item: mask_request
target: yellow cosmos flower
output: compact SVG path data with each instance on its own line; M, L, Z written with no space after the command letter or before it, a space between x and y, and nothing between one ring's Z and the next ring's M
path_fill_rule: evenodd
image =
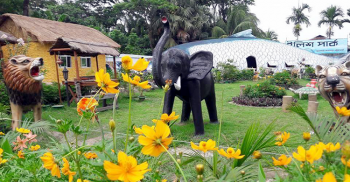
M261 159L262 157L262 155L260 151L254 151L252 155L254 156L251 158L256 159Z
M77 182L89 182L89 180L83 180L83 181L80 179L78 179Z
M282 134L277 136L276 138L277 142L274 144L280 146L284 144L290 137L290 133L285 132L283 133Z
M346 160L346 156L342 156L341 158L341 162L345 165L349 167L350 167L350 159Z
M6 134L2 132L1 133L0 131L0 136L2 136Z
M130 70L132 69L136 71L141 71L145 70L148 67L149 63L150 62L148 62L142 57L133 65L132 66L133 62L133 61L131 57L129 56L123 56L121 62L122 60L122 67L126 70Z
M98 73L97 71L95 74L95 81L97 82L98 86L102 88L106 93L110 93L114 94L119 93L119 90L114 87L116 87L120 84L116 82L115 82L110 79L110 74L104 72L104 69L100 69Z
M40 149L40 145L34 145L36 146L31 146L30 149L32 151L38 151L36 150Z
M0 158L0 165L5 164L8 160Z
M17 154L19 158L24 159L25 157L24 158L24 154L21 149L20 152L19 150Z
M137 128L135 125L133 128L135 132L136 133L140 135L144 134L143 133L141 128Z
M329 172L325 174L322 179L319 179L315 181L317 182L337 182L336 178L335 177L332 172Z
M60 170L58 165L55 161L55 159L51 152L47 152L41 157L40 157L44 164L44 166L43 167L51 171L51 175L54 176L58 176L56 177L61 178Z
M77 172L74 172L70 171L69 167L69 163L67 159L65 158L63 158L63 163L64 161L63 168L61 169L63 174L67 176L68 176L69 182L72 182L73 180L73 178L76 173Z
M337 113L342 116L350 116L350 110L349 110L345 107L340 108L340 107L337 106L336 109Z
M118 153L118 165L115 164L109 161L104 161L104 168L107 173L107 176L109 180L117 180L127 182L136 182L141 180L144 178L144 174L149 171L147 162L145 162L139 165L137 164L137 160L132 156L127 156L124 152L120 151Z
M227 158L241 159L246 155L239 155L241 154L241 150L239 149L238 148L236 152L233 148L229 147L227 150L227 152L223 151L225 150L223 149L218 150L218 153L223 156Z
M340 149L340 146L341 148L339 141L335 146L334 144L330 142L331 143L329 143L325 145L325 149L323 149L327 151L327 153L333 152Z
M350 182L350 175L349 174L345 174L344 178L344 182Z
M93 98L81 98L77 105L77 111L79 115L82 115L83 113L83 111L87 111L89 110L93 112L94 112L95 109L98 104L97 100Z
M127 73L124 74L123 72L122 75L124 81L129 83L135 86L139 87L143 89L150 89L151 87L152 86L148 85L148 81L141 82L140 83L141 79L140 77L136 75L135 77L134 75L134 79L130 78Z
M16 131L20 133L26 134L30 132L30 130L29 129L21 128L16 128Z
M0 157L2 157L3 150L4 149L0 148Z
M306 142L310 140L311 136L310 132L303 132L303 138Z
M175 113L174 111L169 115L165 113L161 115L161 119L159 120L155 119L151 120L155 123L158 123L156 122L161 121L165 123L168 123L173 120L177 120L179 117L179 115L176 115L175 117Z
M167 179L162 179L161 181L157 180L155 181L158 182L167 182Z
M287 157L287 156L283 154L284 155L281 155L278 159L277 161L274 157L272 157L273 161L273 164L276 166L283 166L287 165L291 162L292 158L293 157Z
M133 60L132 59L130 56L123 56L121 60L122 64L122 66L125 70L129 70L132 69Z
M144 146L141 151L144 155L148 155L156 157L166 150L171 143L173 139L172 137L169 137L170 133L170 129L168 125L162 122L158 122L155 127L155 128L145 125L142 126L142 134L144 135L140 135L138 138L139 143Z
M297 149L298 153L294 152L293 153L293 157L299 161L304 162L304 161L308 161L311 165L314 161L319 160L322 156L323 150L313 145L314 146L311 146L309 150L306 151L302 146L299 146Z
M213 150L218 150L218 148L215 148L216 142L210 139L206 142L202 141L199 143L199 146L195 145L192 141L191 143L191 147L196 150L200 150L205 153L208 151Z
M98 157L96 153L90 152L88 152L83 155L88 159L96 159Z

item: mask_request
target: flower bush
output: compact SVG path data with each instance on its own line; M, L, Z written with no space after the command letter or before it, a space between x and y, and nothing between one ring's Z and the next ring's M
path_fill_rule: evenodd
M284 72L275 73L271 79L271 84L276 85L283 87L287 89L291 87L294 89L297 89L301 87L298 84L297 78L291 77L291 74L287 71L282 71Z
M282 98L286 93L285 89L281 87L277 87L268 80L267 80L263 82L262 82L252 86L253 85L249 85L245 88L243 93L244 95L245 96L249 98L263 98L267 97L272 98Z

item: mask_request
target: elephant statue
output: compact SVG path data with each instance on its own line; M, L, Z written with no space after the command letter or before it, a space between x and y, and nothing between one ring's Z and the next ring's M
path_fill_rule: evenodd
M163 113L169 114L172 112L175 96L176 96L183 102L182 111L181 122L188 121L192 110L192 112L195 128L195 135L200 135L204 134L204 127L202 113L201 101L204 99L206 103L211 123L218 123L216 104L216 100L213 76L211 70L213 67L213 53L206 51L199 51L189 56L182 50L175 48L171 48L162 53L164 46L168 39L170 34L169 22L166 17L162 17L162 22L164 25L164 31L156 46L153 51L152 71L155 83L159 86L164 86L166 80L172 80L172 84L170 86L170 90L166 93L164 101Z

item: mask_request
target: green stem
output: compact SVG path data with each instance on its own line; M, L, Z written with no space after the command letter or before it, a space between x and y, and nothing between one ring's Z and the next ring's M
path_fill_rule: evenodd
M305 180L306 181L307 181L305 177L301 171L301 170L296 162L293 158L292 156L292 160L296 166L299 172ZM289 155L289 153L285 147L286 146L282 145L284 149L285 150L287 155Z
M112 136L113 143L113 147L115 153L117 151L116 148L116 142L115 135L115 131L112 131L113 138Z
M219 146L220 142L221 131L222 121L221 123L223 116L223 107L224 109L223 104L224 102L223 97L224 99L223 94L224 93L222 90L222 99L221 110L221 114L219 124L219 131L218 135L217 146Z
M101 132L102 136L102 140L103 148L104 150L105 144L104 132L100 122L97 122L99 125Z
M110 160L114 160L113 159L105 150L103 151L105 155L108 155L106 156L110 158Z
M76 149L63 156L62 157L61 159L66 157L72 154L73 153L78 151L84 148L92 147L94 146L83 146L81 147Z
M175 159L170 153L164 145L160 143L160 144L165 150L174 162L178 168L180 172L183 177L185 182L187 182L187 180L180 166Z
M347 165L345 165L345 170L344 177L347 173Z
M116 104L119 94L116 94L113 101L113 119L115 122L115 112Z
M164 92L161 102L161 104L159 110L159 117L161 117L163 105L164 105L164 100L166 92Z
M70 151L72 151L72 149L67 138L66 133L64 133L64 136Z
M84 146L87 138L88 130L89 132L90 122L88 122L86 133L84 137L83 145L81 146Z
M81 173L80 162L78 158L76 161L76 162L78 170L78 172L81 180L82 178L83 180L82 171Z
M125 143L125 148L124 152L127 153L127 148L129 136L129 130L131 127L131 106L132 96L131 89L130 78L128 75L129 83L128 81L129 93L129 113L128 118L127 133Z
M97 96L97 93L98 95L101 90L101 88L100 88L93 97L90 98L94 98L93 99ZM89 106L92 101L92 99L91 99L87 105L86 104L85 110L86 110L88 106ZM78 124L78 126L80 126L83 116L84 115L82 115ZM96 101L99 102L99 101L100 100Z

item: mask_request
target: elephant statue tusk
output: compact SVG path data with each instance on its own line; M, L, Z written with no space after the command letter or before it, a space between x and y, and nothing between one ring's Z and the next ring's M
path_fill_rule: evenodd
M176 82L175 84L174 82L175 89L177 90L181 90L181 76L179 76Z

